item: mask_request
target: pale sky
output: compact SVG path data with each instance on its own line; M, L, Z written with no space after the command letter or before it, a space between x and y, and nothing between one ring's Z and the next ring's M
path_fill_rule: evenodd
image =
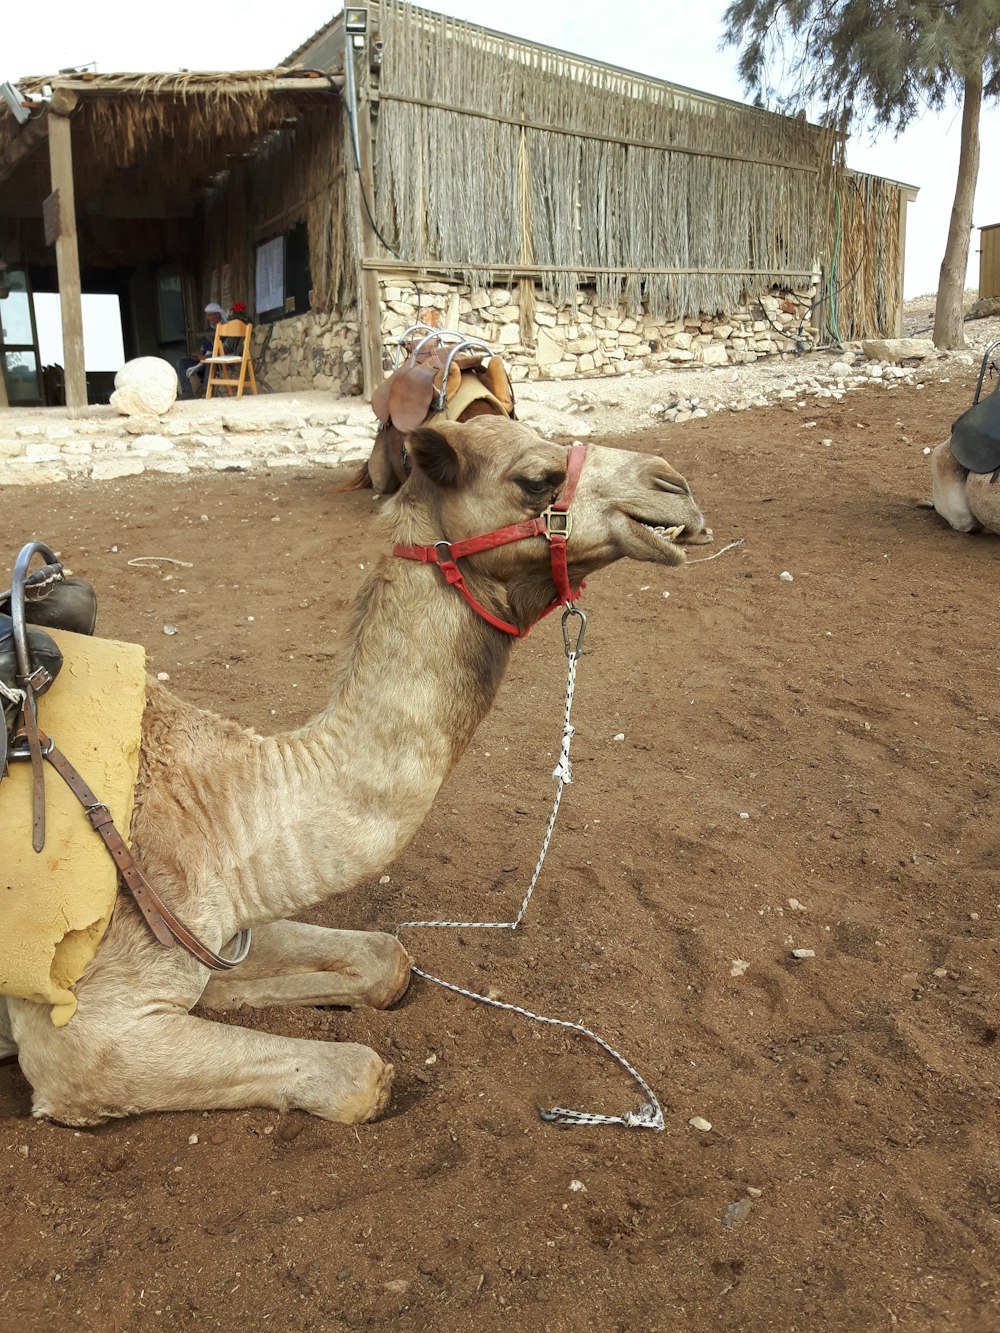
M43 8L13 3L7 5L0 48L0 81L96 61L99 72L192 69L271 68L340 10L337 0L296 0L285 6L270 0L231 0L186 11L143 8L130 0L50 0ZM633 0L625 5L593 0L509 0L501 7L484 7L481 0L427 0L425 7L501 29L516 35L710 93L746 101L735 70L736 51L719 51L725 0ZM957 109L943 114L926 114L900 138L855 136L848 151L848 165L919 187L918 200L909 207L905 286L907 297L935 291L946 238L957 171L960 113ZM974 214L975 227L1000 222L1000 176L989 169L990 147L1000 139L1000 107L985 108L982 125L983 156ZM972 232L968 286L978 286L979 231Z

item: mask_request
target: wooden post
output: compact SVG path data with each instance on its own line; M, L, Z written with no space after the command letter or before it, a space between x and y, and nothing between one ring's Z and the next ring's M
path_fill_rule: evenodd
M905 266L907 219L908 204L916 200L918 192L917 188L900 185L898 189L900 198L899 207L899 289L900 299L892 324L895 337L903 337L903 308L905 297Z
M47 114L52 191L58 193L58 227L55 242L64 349L65 399L71 416L84 415L87 406L80 271L76 221L71 138L71 121L69 115L58 113L51 104Z
M372 105L370 94L371 78L366 59L363 63L364 72L358 90L358 139L360 172L355 174L357 186L357 206L359 219L360 261L357 277L364 395L368 401L384 377L381 325L379 273L374 267L365 267L364 261L378 258L378 238L368 212L375 209L375 191L371 121ZM355 59L351 50L346 58Z

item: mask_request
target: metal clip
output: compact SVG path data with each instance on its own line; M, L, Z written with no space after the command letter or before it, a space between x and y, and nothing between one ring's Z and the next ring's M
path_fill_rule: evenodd
M562 616L562 632L566 657L578 657L582 651L585 634L587 619L586 614L573 604L568 604ZM575 643L572 641L571 632L568 622L570 617L574 617L579 621Z

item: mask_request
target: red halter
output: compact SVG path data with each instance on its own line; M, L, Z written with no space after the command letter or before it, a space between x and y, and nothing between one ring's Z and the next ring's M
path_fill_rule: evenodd
M539 517L455 543L440 541L430 545L395 545L393 554L398 557L437 565L448 584L455 588L480 617L496 628L515 637L523 637L531 627L523 630L493 615L473 597L456 562L463 557L527 538L545 536L549 541L552 578L558 595L537 619L542 618L558 606L572 604L584 586L574 589L570 586L567 561L567 542L573 526L569 510L586 456L586 445L575 443L569 448L566 480L561 493Z

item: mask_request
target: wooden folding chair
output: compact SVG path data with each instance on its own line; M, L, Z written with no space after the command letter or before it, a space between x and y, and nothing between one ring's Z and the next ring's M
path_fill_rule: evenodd
M242 397L245 384L249 384L251 391L256 395L257 389L254 372L250 356L252 324L235 319L216 325L213 352L203 363L209 367L206 390L206 400L212 397L214 387L223 388L229 397L235 391L238 399ZM242 350L240 354L227 354L223 342L228 339L242 339Z

